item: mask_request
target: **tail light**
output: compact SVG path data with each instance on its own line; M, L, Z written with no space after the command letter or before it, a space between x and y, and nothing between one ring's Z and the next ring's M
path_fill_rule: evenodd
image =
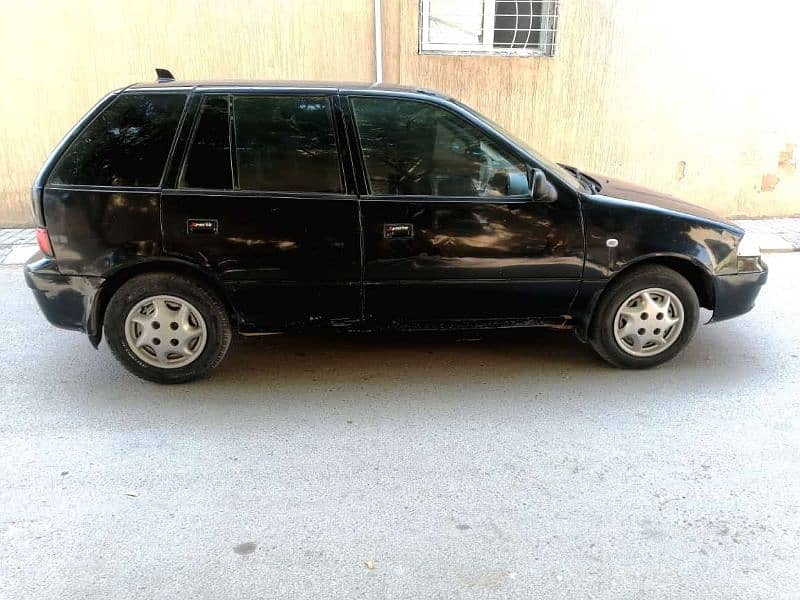
M43 254L50 257L54 256L51 243L47 229L39 226L36 230L36 237L39 248Z

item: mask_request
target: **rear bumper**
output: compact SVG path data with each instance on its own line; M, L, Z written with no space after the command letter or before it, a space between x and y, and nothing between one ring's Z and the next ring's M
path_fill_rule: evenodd
M97 333L96 326L93 322L94 306L103 279L98 277L86 277L61 274L57 269L56 262L40 253L36 253L25 265L24 272L26 283L30 287L41 310L50 323L60 328L86 332L92 339Z
M726 320L746 313L751 310L761 289L768 277L768 269L766 264L760 260L759 265L761 270L757 272L718 276L714 278L715 305L711 322Z

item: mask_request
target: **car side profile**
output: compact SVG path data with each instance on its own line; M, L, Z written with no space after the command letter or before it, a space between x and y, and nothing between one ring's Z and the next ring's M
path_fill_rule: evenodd
M26 265L25 276L45 317L56 326L85 332L96 348L103 332L114 355L136 376L162 383L185 382L205 375L224 358L233 333L260 334L323 326L362 331L548 327L573 330L613 366L647 368L672 359L692 339L703 306L717 322L749 311L768 275L766 266L739 226L704 209L663 194L551 162L489 120L452 98L427 90L387 85L286 82L180 82L160 70L158 82L137 84L109 93L67 134L44 165L31 191L39 251Z

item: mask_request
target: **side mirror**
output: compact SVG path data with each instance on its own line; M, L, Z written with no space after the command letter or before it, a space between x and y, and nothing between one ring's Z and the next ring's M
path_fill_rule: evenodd
M532 201L539 202L554 202L557 198L557 189L547 179L543 171L536 168L530 168L530 197Z

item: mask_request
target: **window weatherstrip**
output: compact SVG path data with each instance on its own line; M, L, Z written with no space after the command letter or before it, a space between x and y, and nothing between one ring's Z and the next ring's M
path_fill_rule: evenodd
M176 184L176 188L183 188L185 173L191 151L193 147L198 127L208 95L201 96L202 97L191 127L191 131L182 160Z
M334 103L334 97L331 95L326 98L328 104L330 125L332 129L338 165L339 183L339 193L347 193L347 188L344 170L344 160L342 150L342 142L340 138L339 130L337 120L337 113L338 107Z
M169 150L167 154L158 187L159 189L163 189L170 165L174 159L174 155L177 149L180 134L188 113L190 105L190 94L184 94L184 104L181 115L178 121Z
M238 162L238 156L236 134L235 107L235 94L228 94L228 130L229 158L231 173L231 182L233 190L240 190Z
M47 183L44 188L49 191L55 190L70 191L102 192L113 193L127 193L156 194L163 188L156 186L114 186L83 184L53 184Z
M297 198L307 200L344 200L357 201L360 197L355 194L331 192L305 192L289 191L255 190L245 189L241 190L206 188L173 188L161 190L164 195L209 196L234 197L284 198L289 199ZM157 193L160 190L152 190Z

